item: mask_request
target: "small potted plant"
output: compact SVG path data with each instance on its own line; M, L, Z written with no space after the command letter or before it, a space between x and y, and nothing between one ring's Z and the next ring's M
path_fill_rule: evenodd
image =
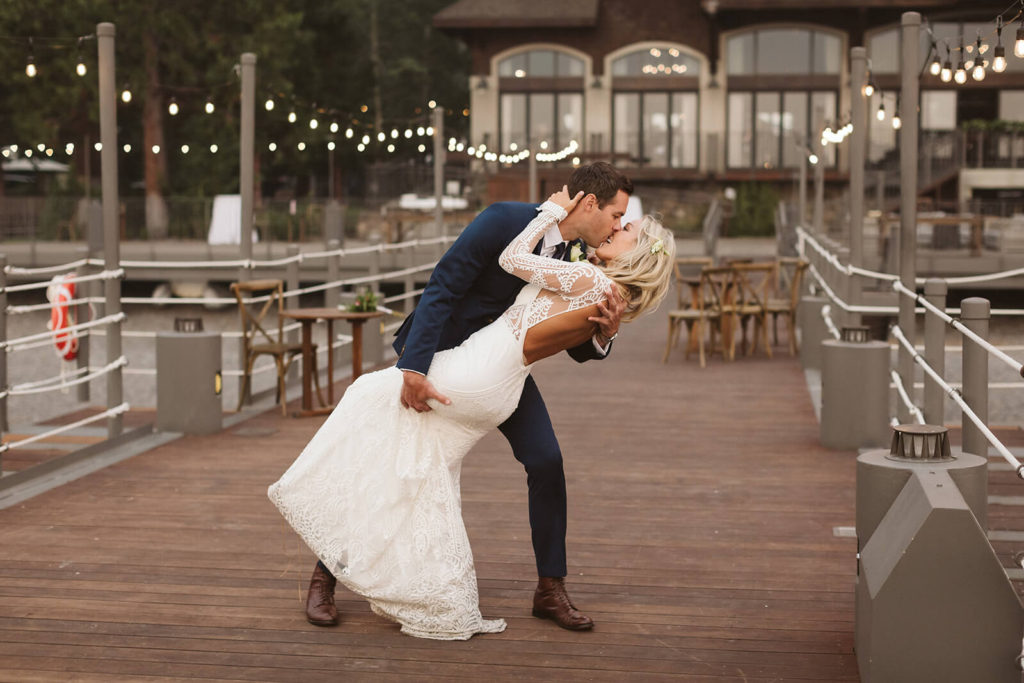
M372 312L377 310L379 298L372 290L365 290L356 296L354 303L349 306L348 310L352 312Z

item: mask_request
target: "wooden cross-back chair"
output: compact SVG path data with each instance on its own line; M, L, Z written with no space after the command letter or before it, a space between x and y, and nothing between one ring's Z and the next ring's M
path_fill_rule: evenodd
M694 348L698 349L701 366L705 366L704 340L705 324L710 318L710 312L705 312L703 290L700 280L701 269L712 265L713 259L709 257L679 257L674 265L677 297L677 307L668 313L669 326L667 343L663 356L663 363L667 361L673 347L677 344L680 330L685 325L687 332L687 343L685 355L687 360Z
M809 265L807 261L794 257L786 257L778 259L777 270L777 284L775 293L767 299L765 308L772 321L774 343L778 344L777 322L779 315L786 318L788 337L788 343L791 356L795 356L798 350L796 336L795 314L800 300L803 275Z
M735 312L739 322L743 351L747 356L756 351L760 340L768 357L773 356L767 333L767 302L774 287L776 276L776 264L772 263L736 263L731 266L734 275L735 297ZM751 319L754 323L753 338L748 348L746 329Z
M229 286L238 304L241 322L243 346L243 371L238 408L240 411L247 394L247 388L251 389L251 377L254 364L259 355L273 356L277 373L277 400L280 404L283 416L287 414L286 375L293 360L302 354L302 344L285 342L283 330L283 281L274 279L234 282ZM312 374L316 384L316 392L320 393L319 379L316 369L316 347L314 344L312 356Z

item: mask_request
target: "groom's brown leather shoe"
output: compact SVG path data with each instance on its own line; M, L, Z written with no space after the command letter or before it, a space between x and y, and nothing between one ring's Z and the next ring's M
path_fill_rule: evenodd
M569 598L565 589L564 578L560 577L540 577L535 591L532 614L536 617L550 619L563 628L571 630L590 630L594 624L592 619L578 611Z
M334 592L336 584L336 579L322 568L318 562L313 573L307 595L306 612L307 620L312 624L319 626L332 626L337 624L338 616L334 601Z

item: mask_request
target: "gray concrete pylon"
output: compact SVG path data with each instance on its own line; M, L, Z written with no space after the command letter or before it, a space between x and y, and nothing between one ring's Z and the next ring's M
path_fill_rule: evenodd
M240 60L241 68L241 108L239 152L239 176L241 203L240 246L242 259L248 261L252 259L252 234L254 223L254 140L255 118L256 55L252 53L243 53Z
M909 290L916 291L916 244L918 165L918 119L917 112L919 97L920 57L920 33L921 15L916 12L904 12L902 18L901 102L905 112L900 137L900 228L898 242L900 282ZM916 340L915 315L915 301L908 296L899 295L899 325L912 347ZM915 367L912 354L901 346L898 352L898 372L904 386L910 391L914 384ZM909 422L911 418L909 409L901 402L898 411L900 422Z

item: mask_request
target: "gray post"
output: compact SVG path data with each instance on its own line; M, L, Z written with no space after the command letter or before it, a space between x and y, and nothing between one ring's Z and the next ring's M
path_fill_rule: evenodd
M901 97L902 105L907 114L904 118L900 136L900 177L901 197L899 247L900 282L909 290L916 290L916 207L918 180L918 118L916 114L919 97L920 49L919 38L921 18L918 12L905 12L902 16L902 52ZM901 294L899 298L899 325L909 343L914 346L916 337L915 322L915 300ZM898 373L905 387L912 388L914 383L914 362L912 356L902 345L898 351ZM905 423L911 421L910 412L900 401L899 420Z
M89 330L80 335L76 360L76 369L83 374L88 374L90 351L90 342L91 334ZM89 305L86 301L75 306L76 313L75 318L76 322L83 322L89 319ZM83 382L77 385L77 399L81 402L86 402L90 400L90 391L89 382ZM90 282L86 282L76 287L76 298L85 298L89 296ZM90 271L89 266L85 265L76 268L76 275L80 277L87 275Z
M887 342L878 341L856 342L827 338L820 343L821 381L820 441L827 449L855 451L863 447L881 447L889 443L892 434L889 422L889 374L890 350Z
M298 290L300 286L299 260L289 261L286 267L285 293ZM286 309L299 308L299 296L288 296L285 300L284 305ZM298 330L292 330L284 334L288 343L298 343L300 339L300 334ZM300 250L298 244L288 243L286 250L287 256L290 258L298 255ZM297 376L296 363L289 366L288 380L293 381Z
M850 229L849 240L851 264L858 267L863 267L864 180L867 136L867 104L863 89L866 78L866 51L864 47L853 47L851 51L851 109L853 129L850 139L849 155L850 171Z
M945 322L934 314L926 313L924 324L925 345L924 356L926 361L941 377L945 378ZM926 423L934 425L944 425L944 391L941 386L927 375L924 380L924 415ZM927 301L938 308L944 310L946 305L947 285L945 281L937 278L929 278L925 284L924 293Z
M403 294L407 295L415 289L415 273L407 273L403 279ZM406 252L406 257L404 267L411 270L416 264L416 250L414 246L409 246ZM411 314L415 306L414 298L407 298L403 300L403 312L407 315Z
M328 282L337 282L340 278L340 255L332 255L327 258L327 276ZM340 289L337 287L331 287L325 291L325 306L329 308L337 308L340 303ZM336 239L330 239L327 243L327 251L337 251L340 247L340 242Z
M807 179L808 149L801 145L800 152L799 180L798 193L798 224L802 227L806 229L807 185Z
M432 123L434 130L433 145L434 169L434 185L435 205L434 209L435 231L438 237L445 236L443 204L444 188L444 168L446 161L446 150L444 142L444 107L438 107L433 110L432 117ZM437 250L438 256L444 252L445 245L440 243Z
M963 343L962 395L965 401L983 422L988 423L988 352L975 342L965 337ZM961 319L965 326L982 338L987 339L989 331L990 303L985 298L965 298L961 303ZM965 416L962 419L962 448L965 453L971 453L987 458L988 443L981 431Z
M537 163L536 156L537 146L535 140L533 145L531 145L530 154L528 158L528 201L531 203L537 203L538 199L537 174Z
M7 399L6 395L1 392L7 391L7 361L8 355L6 347L7 335L7 293L6 289L8 284L6 271L7 261L7 254L0 254L0 434L9 430L8 420ZM2 461L0 461L0 471L2 471Z
M241 111L240 134L240 170L239 174L241 205L240 244L242 259L248 261L252 259L252 232L254 223L254 147L256 54L244 52L241 56Z
M111 23L99 23L96 30L97 35L101 155L104 268L108 271L115 271L119 266L119 214L117 140L115 56L115 26ZM123 377L121 367L107 373L107 409L120 405L123 401ZM108 363L120 358L122 354L121 323L112 323L107 326L106 355ZM121 312L119 279L104 280L105 300L105 315L115 315ZM123 427L122 415L107 418L108 438L115 438L121 434Z

